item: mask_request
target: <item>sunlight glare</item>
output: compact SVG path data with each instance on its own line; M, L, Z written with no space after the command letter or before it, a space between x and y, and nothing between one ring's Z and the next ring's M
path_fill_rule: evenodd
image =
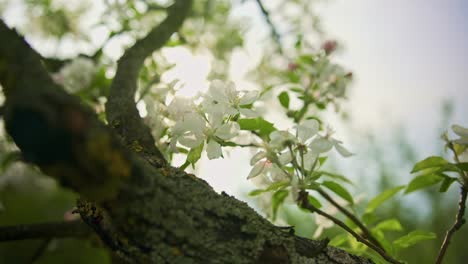
M176 86L177 88L176 96L193 97L199 93L207 90L209 82L208 82L207 78L211 70L210 57L204 54L193 54L189 49L181 47L177 47L173 48L166 48L162 50L163 55L165 56L169 63L177 65L162 75L162 80L167 83L175 80L179 80L180 84Z

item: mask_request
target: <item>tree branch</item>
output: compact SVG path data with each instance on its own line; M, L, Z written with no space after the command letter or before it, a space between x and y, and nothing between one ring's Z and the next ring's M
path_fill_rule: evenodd
M363 233L365 238L366 238L371 242L378 247L383 251L385 251L385 250L382 246L366 227L355 215L350 212L345 208L338 204L333 198L329 196L326 192L319 188L317 191L318 192L328 201L335 206L338 210L344 214L350 219L361 229Z
M404 264L394 259L390 256L384 251L380 248L367 240L363 237L355 232L344 223L338 219L317 208L310 203L307 198L309 194L305 191L300 191L298 199L301 207L307 209L312 213L316 213L332 221L354 237L358 241L364 244L376 252L386 260L391 263L398 264Z
M77 210L83 219L110 249L131 263L293 263L372 263L366 259L354 256L336 248L327 246L320 242L303 239L272 225L244 203L224 193L218 194L204 181L176 168L168 166L159 167L124 147L111 130L104 126L90 109L80 104L76 97L69 95L53 82L43 67L39 57L15 31L0 22L0 81L6 92L5 113L5 127L28 161L38 165L43 172L58 179L63 186L71 188L89 200L80 200L77 204ZM23 79L17 80L14 74L18 74Z
M83 237L91 234L92 230L83 222L80 220L65 222L55 222L36 224L25 225L5 226L0 227L0 242L1 242L30 239L42 239L72 237Z
M457 231L464 225L465 221L464 216L466 208L466 203L468 190L466 187L462 186L460 188L460 196L458 212L457 213L455 222L451 228L447 231L443 242L441 248L437 257L436 264L441 264L448 247L450 243L450 241L455 232Z
M143 38L137 41L132 47L125 51L124 55L118 60L117 71L115 77L111 85L110 92L106 106L106 112L108 121L111 125L124 139L127 145L139 144L144 150L145 158L150 161L156 166L161 167L167 164L161 152L155 147L155 143L150 130L143 122L139 115L135 102L135 94L137 87L138 76L145 59L155 51L162 47L169 39L181 26L183 22L191 10L192 0L177 0L173 5L168 8L168 14L166 19L160 24L154 28Z
M283 51L281 40L281 36L278 32L271 18L271 16L268 10L267 11L261 0L255 0L260 9L260 10L264 17L267 24L270 28L271 34L273 39L277 45L279 53L281 54L285 53Z

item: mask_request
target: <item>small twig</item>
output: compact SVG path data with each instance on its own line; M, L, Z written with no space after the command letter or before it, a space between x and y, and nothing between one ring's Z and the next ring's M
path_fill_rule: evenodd
M362 231L365 238L366 238L371 242L384 251L386 251L385 250L375 237L374 237L365 225L353 214L345 208L340 205L322 189L318 188L317 190L320 194L321 195L341 212L345 215L359 227Z
M90 234L92 231L87 225L80 220L65 222L55 222L35 224L26 225L22 225L6 226L0 227L0 242L20 240L31 239L55 238L68 237L82 237Z
M436 264L441 264L445 255L451 239L455 232L459 230L463 226L465 222L464 216L466 208L466 204L468 189L466 181L465 183L461 185L460 190L460 199L458 205L458 210L455 221L451 228L447 231L442 244L438 255L436 260ZM452 142L448 142L448 148L451 149L454 154L454 159L458 164L460 161L456 151L455 150ZM466 179L468 176L466 172L460 172L460 176Z
M32 264L34 263L42 256L49 245L52 239L53 238L47 238L43 240L37 249L34 254L31 258L30 263Z
M465 186L461 186L460 194L459 207L456 217L455 223L453 225L446 233L445 237L438 255L436 262L436 264L441 264L448 247L450 243L450 241L455 232L459 230L463 225L465 222L464 215L466 207L466 203L468 190Z
M353 236L358 241L364 244L376 252L386 260L391 263L396 264L404 264L396 260L390 256L384 251L380 248L367 240L363 237L355 232L344 223L340 220L332 216L310 204L307 198L309 194L303 190L299 192L298 201L301 207L306 209L313 213L316 213L330 220L334 223L342 228Z
M280 54L284 54L281 42L281 36L278 32L271 18L269 11L267 10L266 9L261 0L256 0L257 3L264 17L266 22L270 28L272 36L274 40L278 47L278 50Z

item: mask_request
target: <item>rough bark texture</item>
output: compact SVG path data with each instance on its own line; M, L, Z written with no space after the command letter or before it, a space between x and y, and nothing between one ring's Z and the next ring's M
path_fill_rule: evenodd
M38 166L47 174L55 178L63 185L80 193L84 198L77 203L78 210L84 220L114 252L130 263L373 263L367 260L328 246L323 242L299 238L290 232L272 225L244 203L228 195L216 193L206 182L169 165L165 162L149 136L149 131L140 120L133 101L137 75L143 59L155 49L145 49L145 45L161 46L174 30L174 22L179 27L189 10L191 1L180 0L175 3L173 12L182 16L172 18L170 10L167 19L172 28L153 30L149 35L147 44L137 44L121 59L110 97L108 117L119 136L98 120L94 113L80 103L78 99L66 93L52 81L44 67L40 57L15 31L10 29L0 19L0 82L5 92L4 118L7 130L23 153L25 160ZM133 57L136 52L137 60L129 63L125 56ZM135 140L140 147L132 148ZM156 40L159 33L163 40ZM126 72L120 67L128 67Z

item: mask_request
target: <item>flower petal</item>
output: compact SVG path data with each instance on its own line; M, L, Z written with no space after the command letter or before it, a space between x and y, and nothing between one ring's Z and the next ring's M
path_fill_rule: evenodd
M259 96L259 92L257 91L249 91L245 93L240 99L239 105L246 105L254 103L258 98Z
M246 117L253 118L258 117L259 115L256 111L246 108L239 108L239 112L244 116Z
M222 152L221 145L217 142L214 140L210 140L207 145L207 150L206 148L208 158L211 160L211 159L215 159L220 157L222 156Z
M349 157L355 154L352 153L340 144L336 144L335 147L335 148L341 155L341 156L345 157Z
M250 172L247 178L247 179L251 179L261 174L265 167L266 163L267 162L258 162L258 163L254 165L254 166Z
M465 128L459 125L452 125L452 129L454 133L461 137L467 137L468 139L468 128Z
M327 152L331 150L333 146L333 143L326 139L322 137L317 137L319 138L315 138L309 145L309 147L313 152L318 153L322 153Z
M290 151L285 151L287 152L281 153L278 157L278 159L281 165L284 165L290 163L293 159L292 155L291 155Z
M260 151L254 155L251 159L250 161L250 165L252 166L262 159L266 157L266 152L262 151Z
M228 140L238 135L240 128L239 124L235 122L230 122L222 125L216 130L215 135L220 138L224 140Z

